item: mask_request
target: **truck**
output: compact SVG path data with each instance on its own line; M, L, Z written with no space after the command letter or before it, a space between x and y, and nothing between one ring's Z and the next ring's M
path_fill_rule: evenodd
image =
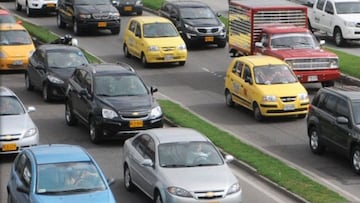
M310 28L314 31L319 31L323 33L332 38L337 46L342 46L346 45L350 41L360 41L360 1L356 0L315 0L311 10L309 8L308 17Z
M323 87L333 86L335 80L340 77L339 64L339 59L337 55L324 49L325 40L318 40L308 28L307 7L287 0L273 0L269 1L257 0L229 0L229 11L228 18L229 22L228 31L228 40L229 52L232 57L251 55L270 55L285 61L292 69L301 83L321 83Z

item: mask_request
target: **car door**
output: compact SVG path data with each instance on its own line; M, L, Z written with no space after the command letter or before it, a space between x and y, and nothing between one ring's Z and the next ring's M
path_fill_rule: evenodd
M332 33L333 31L333 26L332 26L334 22L334 6L332 2L331 1L327 1L325 5L323 15L320 21L320 23L323 27L323 30L327 32L328 33Z
M135 55L136 50L135 49L135 30L138 23L134 20L131 20L131 21L125 32L126 32L124 40L127 47L128 47L128 51L133 55Z
M92 105L92 103L94 99L93 88L93 84L92 75L88 72L86 72L83 77L80 84L81 86L80 95L77 106L78 105L77 109L79 110L79 114L82 119L86 122L88 121L88 117L89 113L90 112L94 110L94 108Z
M336 105L338 98L333 95L329 94L326 94L325 97L320 99L318 106L323 112L319 114L319 125L318 125L321 137L324 141L328 143L333 144L333 139L335 139L331 136L332 132L334 132L335 128L334 123L335 125L335 111Z
M140 23L136 23L135 30L133 37L134 41L134 47L133 54L139 58L141 57L142 50L143 51L145 52L147 50L144 50L145 44L144 44L145 42L143 38L143 27Z
M40 50L38 56L36 64L34 71L34 75L33 76L32 81L34 81L34 85L41 89L43 88L43 84L46 79L47 81L47 76L48 68L46 58L46 54L44 50Z
M81 105L83 105L82 96L81 97L81 92L83 89L82 81L85 80L86 71L81 69L77 69L74 73L72 77L70 78L69 83L67 97L68 95L68 100L70 100L74 114L79 118L83 120L84 119L81 113Z
M29 59L29 64L27 70L27 75L29 79L31 84L37 88L41 87L40 86L40 84L38 72L37 68L39 65L40 51L41 53L40 49L37 49L34 53Z
M18 190L18 186L26 189L30 192L30 187L32 176L32 171L29 159L25 153L22 153L16 160L16 162L14 162L14 166L11 173L10 182L12 182L11 187L10 189L12 194L13 202L31 202L30 198L29 193L22 192Z
M243 72L242 77L240 81L241 90L240 92L244 106L248 107L248 108L252 109L252 103L255 99L255 90L253 73L252 72L249 65L245 63L243 68Z
M230 65L231 69L227 72L226 79L226 87L228 88L232 95L232 98L235 103L242 104L241 91L241 81L240 83L243 67L243 63L239 60L238 60L235 61L234 59L233 64Z
M323 30L323 26L321 24L321 19L323 18L324 14L324 9L326 0L319 0L316 2L316 6L312 9L313 21L311 21L311 26L314 28L318 29Z

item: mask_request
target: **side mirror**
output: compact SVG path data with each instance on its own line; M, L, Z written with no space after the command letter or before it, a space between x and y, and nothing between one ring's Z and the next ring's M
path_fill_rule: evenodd
M340 124L348 124L348 122L349 122L347 118L343 116L338 116L340 117L336 117L336 122Z
M32 106L29 106L27 109L27 111L28 113L36 111L36 108Z
M107 181L109 186L113 185L116 181L116 179L112 178L111 178L107 179Z
M325 44L325 40L320 40L319 42L320 46L326 45Z
M228 163L234 160L234 157L231 155L225 155L224 159L225 157L225 162Z
M153 163L151 159L144 159L141 164L141 165L149 167L153 167Z
M261 42L255 42L255 47L260 48L264 48L263 43Z
M151 86L150 88L151 94L152 94L158 91L157 87Z

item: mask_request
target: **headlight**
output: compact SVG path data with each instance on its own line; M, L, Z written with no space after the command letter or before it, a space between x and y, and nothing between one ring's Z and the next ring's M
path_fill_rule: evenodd
M178 46L178 49L181 50L186 50L187 49L185 44L182 44Z
M271 95L267 95L262 97L264 98L262 100L265 102L275 102L276 100L276 96Z
M176 187L169 187L168 186L167 191L170 193L177 196L184 197L192 197L191 193L184 189Z
M338 68L339 67L338 60L339 59L331 59L329 64L330 68Z
M356 24L356 22L352 22L346 21L344 22L345 26L350 27L356 27L357 22Z
M308 100L309 98L307 93L300 93L298 96L300 101Z
M108 109L104 109L103 107L102 112L102 117L108 119L112 119L119 116L117 114L115 111Z
M162 110L160 106L158 106L152 109L150 114L150 118L153 119L160 117L162 114Z
M109 12L110 18L117 19L121 18L120 17L120 14L117 12L113 12L115 13L110 12L110 14Z
M79 14L79 18L82 19L87 19L91 18L91 15L89 14Z
M64 81L56 77L49 75L47 77L50 82L52 83L59 84L63 84L64 82Z
M229 189L227 193L228 194L232 194L240 191L241 189L240 185L238 184L240 183L236 183L232 185Z
M195 28L193 26L186 24L184 24L185 28L192 31L195 31Z
M27 130L24 135L24 137L30 137L36 135L38 133L38 129L36 128L32 128L28 130Z
M148 51L159 51L159 47L154 45L153 46L149 46L148 49Z

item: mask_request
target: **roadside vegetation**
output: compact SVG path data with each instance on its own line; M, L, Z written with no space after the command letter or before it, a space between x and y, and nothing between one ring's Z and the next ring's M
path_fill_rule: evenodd
M260 174L287 189L297 194L312 203L332 203L349 202L344 197L322 185L312 180L308 177L297 170L289 166L273 157L268 155L253 147L242 142L233 135L212 125L189 111L185 108L169 100L158 100L167 118L179 126L192 128L198 130L210 138L217 146L241 161L245 162L254 168ZM360 78L360 73L356 69L358 64L360 64L360 57L352 55L339 51L331 50L338 54L340 61L340 68L341 72ZM27 22L23 20L23 24L28 30L32 36L37 38L39 41L47 43L57 38L58 36L46 29ZM162 0L143 0L144 5L151 8L156 9L160 7ZM95 56L93 56L84 50L89 60L94 63L99 63L102 61Z

